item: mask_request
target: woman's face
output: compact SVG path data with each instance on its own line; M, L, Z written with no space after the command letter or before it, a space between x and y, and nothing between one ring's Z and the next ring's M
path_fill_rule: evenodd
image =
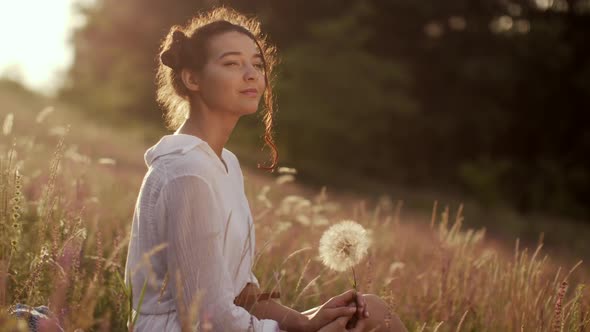
M208 44L208 59L204 67L198 75L199 93L202 100L210 110L228 112L238 115L252 114L256 112L265 87L264 68L261 56L256 43L248 36L242 33L231 31L212 37Z

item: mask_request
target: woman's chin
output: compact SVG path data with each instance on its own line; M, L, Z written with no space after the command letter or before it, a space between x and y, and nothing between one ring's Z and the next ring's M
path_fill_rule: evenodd
M246 108L241 111L240 113L244 115L246 115L253 114L257 112L258 108L250 107L251 108Z

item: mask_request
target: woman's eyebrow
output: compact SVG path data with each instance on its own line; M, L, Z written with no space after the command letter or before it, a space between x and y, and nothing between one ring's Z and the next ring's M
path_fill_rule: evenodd
M218 58L219 59L220 59L226 56L233 55L241 55L244 53L237 51L229 51L221 54ZM262 59L262 55L259 53L257 53L252 56L254 57Z

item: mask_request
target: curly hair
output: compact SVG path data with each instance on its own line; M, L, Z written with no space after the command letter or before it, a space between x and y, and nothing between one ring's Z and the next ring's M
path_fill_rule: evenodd
M198 71L204 67L207 59L207 43L213 37L226 32L234 31L242 33L251 38L257 45L261 54L264 68L265 87L264 98L265 109L263 120L265 130L263 138L267 146L271 148L272 158L270 167L258 165L260 169L274 171L278 162L278 152L274 142L273 133L274 100L272 90L272 84L274 80L273 69L276 64L276 48L270 44L260 30L260 22L255 18L249 18L232 9L221 6L197 15L190 19L184 26L176 25L172 26L160 45L159 62L156 77L156 100L165 113L166 127L171 130L177 130L190 114L189 91L182 81L180 73L183 68L188 68Z

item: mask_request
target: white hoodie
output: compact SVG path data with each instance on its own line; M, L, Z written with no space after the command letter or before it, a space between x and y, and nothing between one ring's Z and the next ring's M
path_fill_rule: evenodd
M141 289L147 279L147 284L138 319L133 331L180 331L180 318L191 303L196 302L200 325L207 321L212 325L214 331L247 331L251 324L254 331L279 331L277 322L273 320L258 320L244 309L234 304L233 300L249 281L258 285L258 281L252 272L255 238L253 219L244 191L244 180L238 160L232 152L224 148L220 159L206 142L193 135L176 134L163 136L159 142L147 150L144 156L148 170L143 180L135 207L124 280L133 285L133 308L137 310Z

